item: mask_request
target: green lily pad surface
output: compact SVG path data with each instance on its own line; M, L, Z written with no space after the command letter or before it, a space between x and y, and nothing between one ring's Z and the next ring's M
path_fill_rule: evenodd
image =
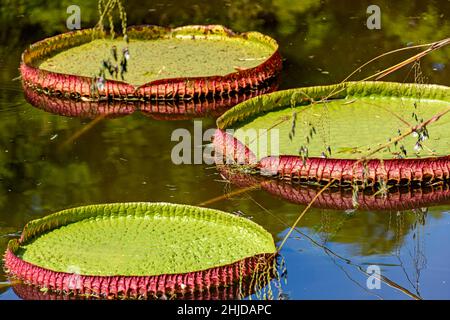
M148 276L164 274L179 274L204 270L233 263L258 254L275 252L275 246L271 235L258 225L246 219L215 210L188 206L163 203L131 203L125 204L94 205L67 210L32 222L26 227L24 234L30 237L17 249L17 255L27 262L53 271L77 273L84 275L99 275Z
M350 85L336 97L331 97L325 102L319 102L321 95L325 96L333 91L333 86L288 90L253 99L245 102L224 114L218 121L219 126L235 129L234 136L249 147L259 158L269 155L299 155L299 149L303 146L308 147L309 157L320 157L324 154L329 157L340 159L354 159L366 156L379 159L404 158L413 158L431 156L446 156L450 154L450 111L450 91L448 87L393 84L389 83L365 83ZM406 132L412 127L437 115L444 113L438 120L426 126L428 130L428 138L416 146L419 137L415 134L410 135L400 141L373 154L373 151ZM302 99L307 96L316 98L312 104ZM267 155L263 150L267 145Z
M45 70L59 73L90 77L98 73L102 65L102 60L112 60L111 47L116 46L120 62L123 48L128 47L130 58L128 62L128 71L125 75L125 82L135 85L142 85L154 80L183 77L222 76L244 69L255 67L262 63L272 55L274 51L273 47L258 41L247 41L238 37L228 37L202 38L183 37L185 38L174 38L150 40L143 40L131 39L128 45L121 39L110 40L104 39L98 39L69 49L55 55L42 62L39 67ZM114 79L109 74L106 79Z

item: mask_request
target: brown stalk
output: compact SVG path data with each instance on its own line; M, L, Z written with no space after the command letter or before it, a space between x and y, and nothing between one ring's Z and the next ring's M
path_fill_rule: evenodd
M384 53L368 61L356 69L345 78L340 84L347 82L352 76L358 72L363 68L373 62L381 58L391 54L407 50L420 48L424 47L428 47L427 49L399 63L395 65L385 69L377 73L358 81L366 81L375 78L376 81L400 69L409 64L419 60L430 53L447 45L450 44L450 37L442 40L427 44L419 45L408 47L401 48ZM329 95L321 100L326 100L332 96L346 89L342 88L338 90L333 89Z
M76 132L74 134L61 144L60 148L63 148L68 145L71 144L91 129L102 120L104 119L106 115L100 115L94 119L86 125Z
M248 191L259 189L260 185L261 184L257 184L249 187L243 188L242 188L232 192L207 200L198 204L198 206L204 206L230 198L230 197L244 193L245 193Z

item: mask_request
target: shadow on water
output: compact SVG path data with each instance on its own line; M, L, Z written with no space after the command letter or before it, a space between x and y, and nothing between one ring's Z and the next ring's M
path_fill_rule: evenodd
M252 219L271 232L277 241L281 241L316 190L271 183L241 192L222 178L216 168L205 165L175 165L171 160L171 150L177 142L170 140L173 130L184 128L193 134L193 120L177 114L178 121L165 121L167 113L160 113L157 121L141 112L92 124L99 111L86 104L65 103L59 100L45 101L46 97L34 97L35 103L51 113L34 108L25 100L21 82L16 80L21 53L27 45L43 38L65 31L67 1L14 1L6 2L0 13L0 251L4 250L10 235L22 229L26 222L64 208L88 204L127 201L168 201L177 203L196 204L219 198L208 206L239 214ZM430 189L396 190L383 199L361 194L359 210L351 210L351 194L344 190L333 190L324 194L316 207L309 210L281 252L286 262L287 283L282 283L282 297L293 299L401 299L413 297L395 286L426 299L450 297L450 253L442 245L450 242L450 207L448 203L448 187L443 186ZM339 82L359 65L384 52L413 44L427 43L448 37L450 33L450 2L398 1L378 1L382 14L381 30L369 30L365 25L369 1L288 1L284 0L236 1L175 1L143 3L136 0L127 0L128 24L149 23L174 26L190 24L223 24L237 31L257 30L273 37L279 42L284 62L280 89ZM448 48L431 54L420 63L425 82L449 85L450 73L448 65L450 52ZM379 61L357 75L357 80L402 60L407 56L401 53ZM97 18L96 1L85 1L81 6L83 28L92 26ZM378 266L386 279L378 290L367 288L367 267ZM410 67L390 75L384 80L406 82L414 80ZM18 298L11 288L0 287L0 299ZM215 128L214 115L202 120L203 129ZM186 104L182 110L203 110L206 106ZM135 107L124 106L119 109L125 114L131 113ZM151 105L139 108L154 111L161 105ZM58 114L73 116L74 112L85 117L63 117ZM0 271L0 284L8 280ZM219 111L220 103L211 108ZM164 110L175 110L165 104ZM107 104L102 109L111 110ZM192 142L192 149L199 146Z

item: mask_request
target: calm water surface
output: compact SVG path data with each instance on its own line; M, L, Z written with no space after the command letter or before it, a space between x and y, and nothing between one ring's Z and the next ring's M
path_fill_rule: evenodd
M16 236L28 221L68 207L98 203L133 201L166 201L195 205L240 188L224 181L215 167L204 165L173 165L169 156L175 143L170 141L171 132L179 127L193 130L193 120L158 120L139 114L109 120L104 119L92 125L91 120L59 116L35 108L26 102L20 82L12 80L17 77L20 54L27 45L42 38L65 31L66 7L76 1L9 1L0 11L0 249L4 252L8 240ZM290 299L411 299L412 295L427 299L450 299L450 252L447 247L450 242L450 197L446 188L426 192L440 198L438 202L408 206L403 193L406 210L348 210L333 208L313 208L306 215L281 251L287 267L287 281L281 284L282 297ZM153 1L146 5L143 1L131 0L127 3L130 24L146 23L175 26L190 24L223 24L237 31L257 30L272 35L279 43L285 60L280 89L309 85L330 84L340 81L358 66L378 54L411 44L428 43L450 36L450 1L378 1L382 14L382 30L368 30L365 26L367 1L294 1L284 0L262 1ZM278 244L305 206L263 190L255 190L215 202L208 206L231 212L240 211L270 231ZM450 85L450 47L424 58L421 65L423 77L415 80L408 67L385 80L406 82L415 81ZM379 290L368 290L364 272L369 265L379 265L386 280ZM96 17L95 2L77 1L82 9L82 26L93 26ZM403 53L375 64L356 76L361 78L406 57ZM0 299L20 299L9 286L0 286ZM214 118L203 119L204 128L214 128ZM0 283L7 282L5 275L0 270Z

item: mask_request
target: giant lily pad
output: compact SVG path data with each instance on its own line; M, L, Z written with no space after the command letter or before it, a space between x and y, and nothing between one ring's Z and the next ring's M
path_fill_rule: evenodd
M444 86L374 82L350 83L338 85L301 88L276 92L246 101L229 110L216 121L219 128L214 139L217 151L234 160L241 156L243 164L253 164L254 171L290 180L311 181L326 181L333 180L340 183L364 182L370 184L387 182L399 184L417 182L429 182L450 179L450 88Z
M151 26L130 27L128 31L129 43L120 38L112 39L94 37L98 32L93 29L81 30L52 37L34 44L23 53L21 67L22 78L26 84L44 92L95 99L109 98L118 99L179 99L197 96L222 95L256 88L277 74L282 66L277 44L273 39L256 32L237 34L221 26L211 25L209 26L187 26L174 29ZM112 47L115 47L116 57L121 55L124 49L128 49L127 71L122 80L117 73L105 73L106 81L101 80L101 87L93 76L97 74L103 63L111 57ZM113 65L120 66L111 59Z
M45 289L104 296L147 297L157 294L202 291L215 287L227 286L249 276L256 270L265 268L274 255L275 248L272 236L260 226L246 219L215 210L189 206L163 203L127 203L121 204L94 205L66 210L28 223L24 230L20 240L11 240L6 253L5 266L13 276Z

